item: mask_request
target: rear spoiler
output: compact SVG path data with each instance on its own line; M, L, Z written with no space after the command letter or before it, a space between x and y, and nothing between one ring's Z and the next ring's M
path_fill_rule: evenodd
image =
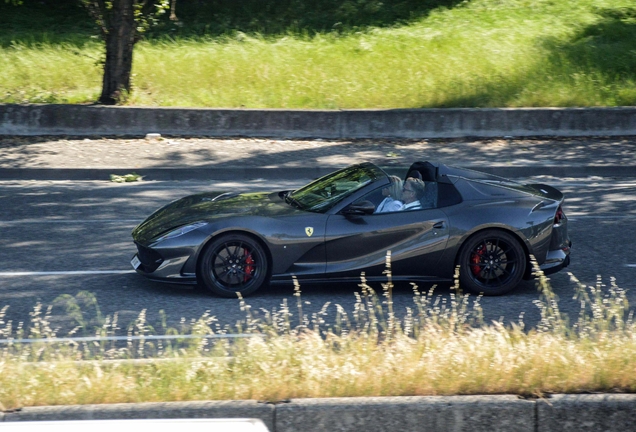
M537 195L546 198L562 203L564 199L564 195L557 189L551 186L544 184L540 184L526 184L525 186L529 187L536 191Z

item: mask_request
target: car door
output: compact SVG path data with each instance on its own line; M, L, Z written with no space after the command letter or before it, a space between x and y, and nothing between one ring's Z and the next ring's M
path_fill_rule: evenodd
M273 220L271 226L267 227L268 233L268 243L273 259L272 280L289 280L292 274L300 279L309 278L323 277L326 269L326 257L324 243L328 215L319 213L299 212L298 214Z
M359 278L362 271L369 277L381 276L384 270L387 251L391 251L392 272L394 277L415 276L434 279L437 274L436 267L445 248L449 237L448 217L439 208L364 215L346 215L341 212L330 216L327 222L325 237L327 264L327 276L333 278Z

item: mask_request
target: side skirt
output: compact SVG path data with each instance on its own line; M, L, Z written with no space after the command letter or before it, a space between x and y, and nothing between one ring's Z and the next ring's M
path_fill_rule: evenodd
M313 284L336 283L361 283L361 277L343 277L341 278L317 278L297 279L302 284ZM397 277L392 277L392 282L411 282L434 283L453 283L452 279L446 279L421 276L399 276ZM280 278L272 277L269 284L289 284L294 283L290 277ZM386 276L369 276L365 278L367 282L380 283L389 281Z

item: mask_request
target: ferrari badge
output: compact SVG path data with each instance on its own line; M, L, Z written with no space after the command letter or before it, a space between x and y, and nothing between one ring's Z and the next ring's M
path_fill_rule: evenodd
M314 231L313 227L307 227L306 226L305 231L308 237L311 237Z

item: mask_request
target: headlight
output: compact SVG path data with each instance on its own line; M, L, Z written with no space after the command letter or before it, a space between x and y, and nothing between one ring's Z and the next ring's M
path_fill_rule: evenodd
M201 227L207 224L207 222L199 222L183 226L182 226L163 235L155 240L156 242L174 238L185 234Z

